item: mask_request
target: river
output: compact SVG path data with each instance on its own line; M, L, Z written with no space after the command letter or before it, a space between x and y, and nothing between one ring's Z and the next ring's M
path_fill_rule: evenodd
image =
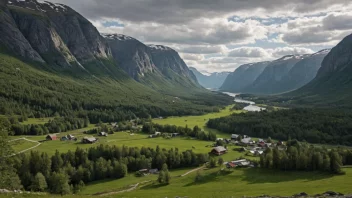
M261 111L266 110L266 109L255 105L255 102L247 100L243 100L243 99L236 97L241 94L239 94L227 92L223 92L223 93L228 95L232 97L234 97L234 101L238 103L244 103L249 105L247 106L243 109L243 110L255 112L257 112Z

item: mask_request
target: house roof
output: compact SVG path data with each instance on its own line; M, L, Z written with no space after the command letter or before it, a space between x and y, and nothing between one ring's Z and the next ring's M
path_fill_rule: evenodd
M57 137L56 134L50 134L46 137L56 138Z
M227 165L233 168L233 167L237 167L236 166L234 163L230 162L228 163L227 164Z
M240 136L237 134L233 134L232 133L231 138L238 138Z
M243 143L250 143L251 139L252 138L245 138L240 141Z
M215 147L212 149L219 153L222 152L227 151L227 149L222 146L217 146L219 147Z
M96 141L97 139L93 137L84 137L84 139L89 141L92 142Z

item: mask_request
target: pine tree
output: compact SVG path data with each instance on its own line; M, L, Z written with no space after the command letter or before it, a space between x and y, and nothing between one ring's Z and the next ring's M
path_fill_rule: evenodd
M46 180L44 176L41 172L38 172L34 178L33 178L31 187L29 188L33 191L38 191L42 192L46 190L48 186Z

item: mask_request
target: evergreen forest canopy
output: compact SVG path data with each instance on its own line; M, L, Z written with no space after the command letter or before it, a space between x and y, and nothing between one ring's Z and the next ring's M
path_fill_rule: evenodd
M231 103L232 99L222 94L212 93L202 89L195 89L188 92L180 92L180 97L175 97L169 94L171 90L166 93L158 92L143 85L126 76L122 73L119 78L112 78L104 75L97 77L84 74L67 74L61 71L57 71L50 69L45 65L40 65L36 63L29 64L24 62L18 58L4 54L0 54L0 79L0 114L11 115L18 115L22 117L50 117L54 116L88 118L91 123L120 121L133 119L137 117L144 118L163 116L199 115L209 112L217 111L223 106Z
M236 134L234 133L256 137L265 138L270 137L274 139L283 140L296 139L300 141L307 141L311 143L345 145L352 146L352 125L351 121L352 117L352 112L348 111L329 109L291 109L289 110L283 110L267 112L268 111L256 112L251 112L238 114L234 114L230 116L209 120L207 124L209 128L217 129L230 134Z

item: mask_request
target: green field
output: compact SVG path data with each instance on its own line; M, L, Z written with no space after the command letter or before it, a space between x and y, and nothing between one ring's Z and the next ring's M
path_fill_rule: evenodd
M313 195L325 192L329 190L346 194L352 194L352 168L344 168L346 175L332 175L327 173L313 172L285 172L252 168L246 169L237 169L230 171L220 171L219 167L213 169L201 171L203 177L201 181L195 182L196 171L184 177L178 176L185 173L195 168L176 170L171 171L172 177L171 184L166 186L155 184L156 175L151 175L144 177L135 177L133 173L124 178L116 180L104 180L88 184L79 194L67 196L75 198L80 197L85 197L96 194L121 191L129 188L133 185L146 181L151 181L141 185L135 190L125 193L103 196L106 197L154 197L158 198L183 196L192 197L235 197L269 195L276 196L291 196L298 193L303 192ZM131 134L127 132L119 132L107 137L100 138L99 143L86 145L79 142L72 142L50 141L44 142L38 147L34 149L42 152L46 152L52 155L57 149L61 152L65 152L69 150L75 150L77 146L87 148L101 144L135 147L150 147L154 148L158 145L162 148L178 148L182 151L187 150L192 150L197 153L208 153L211 149L212 142L201 141L183 137L179 137L170 139L158 138L148 138L148 135L140 133ZM206 130L205 125L208 119L228 115L234 113L228 108L218 113L210 114L202 116L174 117L165 119L156 119L152 121L161 124L166 124L182 126L186 124L190 127L197 125ZM256 160L260 158L245 156L245 153L241 153L233 150L238 146L228 146L229 152L221 157L226 161L234 160L240 157ZM83 131L88 129L82 129L59 134L59 137L68 134L74 134L79 139L84 136ZM22 141L15 145L16 150L23 149L28 146L28 142ZM25 137L32 140L43 140L46 136L41 136L29 137ZM229 134L223 134L216 131L219 137L229 137ZM32 195L29 197L44 197L44 195ZM90 125L89 128L94 128L94 125Z
M156 198L175 197L204 198L210 197L213 198L236 197L268 195L275 196L291 196L298 193L305 192L311 195L320 194L330 190L346 194L352 194L352 168L345 168L346 175L339 175L339 176L316 172L285 172L270 170L265 170L252 168L246 169L237 169L230 171L222 171L218 168L200 171L203 176L201 181L195 182L196 171L184 177L176 177L188 170L179 170L170 172L172 175L171 184L166 186L150 182L140 186L137 190L125 193L106 196L103 197L126 197ZM128 188L134 184L150 180L157 180L155 175L139 178L129 175L128 177L117 180L106 180L90 184L80 193L77 195L64 196L75 198L86 197L97 193L119 191ZM38 195L0 195L0 197L45 197ZM49 197L60 197L51 195Z
M164 119L153 119L153 122L158 124L165 125L170 124L168 125L173 125L185 127L187 124L191 129L191 127L198 126L202 128L205 128L207 121L210 119L222 117L230 115L234 113L240 113L245 111L233 111L229 110L234 106L231 105L220 111L221 112L207 114L199 116L191 116L175 117L171 117Z
M199 116L191 116L175 117L171 117L163 119L153 119L153 121L152 122L157 124L164 125L174 125L184 127L187 125L188 127L193 128L194 126L198 126L206 131L211 131L216 133L218 138L219 137L224 138L229 138L230 136L231 135L225 133L219 132L220 131L214 129L210 129L206 127L206 124L210 118L211 119L218 118L228 116L234 113L241 113L246 111L240 110L232 110L230 109L234 106L233 105L229 105L231 106L228 106L224 109L220 111L220 112L207 114Z
M39 143L36 143L24 140L17 140L19 141L15 141L11 142L12 148L13 148L15 153L17 153L24 150L32 147L37 145Z
M239 169L232 171L219 173L219 168L203 171L203 180L200 182L194 182L195 172L183 178L175 178L169 186L149 185L142 187L138 190L120 195L120 197L145 197L149 195L148 197L174 197L178 196L197 197L235 197L268 195L277 196L291 196L298 193L303 192L313 195L325 192L331 190L347 194L352 193L352 169L343 169L348 174L340 176L334 176L329 174L314 172L285 172L256 169Z

